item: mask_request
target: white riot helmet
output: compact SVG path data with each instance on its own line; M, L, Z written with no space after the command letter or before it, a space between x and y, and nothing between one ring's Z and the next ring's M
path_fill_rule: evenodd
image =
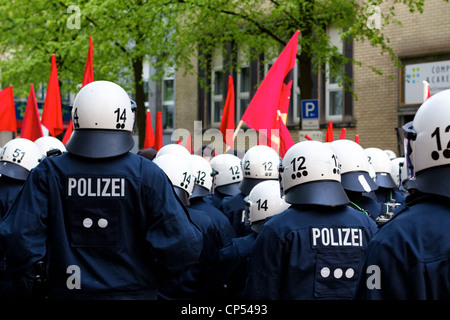
M388 156L390 160L392 160L396 158L397 158L397 156L394 151L393 151L389 149L384 149L386 150L383 150Z
M276 151L270 147L265 145L257 145L250 148L245 154L242 160L243 178L239 187L242 193L248 195L253 187L264 180L278 180L278 169L280 162L280 158Z
M286 202L293 204L314 204L328 206L346 205L349 200L341 184L340 167L338 159L328 144L317 141L308 141L300 142L292 146L286 153L283 159L281 168L282 182Z
M0 174L19 180L26 180L30 171L36 166L37 166L42 157L41 152L37 145L29 139L21 138L16 138L11 140L4 145L0 155Z
M212 174L213 170L208 160L203 157L198 155L192 154L190 157L190 163L195 184L192 193L191 198L198 197L202 197L208 195L211 190L212 186L212 181L213 179Z
M391 166L390 161L388 154L381 149L374 147L364 149L367 155L369 163L371 163L375 172L376 177L375 180L376 184L380 187L387 188L395 188L396 185L390 174L391 170Z
M249 222L254 226L256 222L263 221L269 217L282 212L289 208L290 206L280 194L280 185L278 181L272 180L267 180L260 183L253 188L246 199L246 204L248 207L248 214Z
M240 192L239 187L239 183L242 181L243 177L241 166L241 160L237 156L230 154L220 154L210 159L210 164L214 172L214 189L226 195L232 196Z
M184 146L177 144L172 143L174 144L169 144L165 145L159 149L155 157L156 158L163 155L168 154L173 154L178 155L182 157L190 157L191 154L189 152Z
M48 156L47 152L55 150L59 150L62 154L63 153L67 151L65 146L60 140L55 137L51 136L42 136L33 142L37 145L41 152L43 156Z
M360 192L370 192L377 189L378 187L374 181L370 176L369 171L369 164L367 156L363 148L357 143L351 140L343 139L332 141L329 145L338 158L341 166L341 183L345 190Z
M90 158L104 158L116 156L123 154L131 150L134 145L132 134L135 118L135 112L136 106L122 87L112 82L106 81L94 81L84 86L79 92L75 98L73 105L72 112L73 131L69 140L66 145L67 150L74 154Z
M405 136L408 140L408 147L405 154L408 170L412 171L412 176L415 176L414 187L421 192L435 194L450 197L450 147L449 143L450 139L450 90L444 90L428 98L419 108L414 118L413 122L404 126Z
M390 173L392 178L398 187L402 187L402 182L406 180L407 176L405 162L405 158L403 157L396 157L398 158L391 159L391 171Z
M152 161L161 168L166 174L169 178L173 185L176 193L185 205L189 205L189 200L188 200L192 193L194 186L194 177L192 177L192 168L187 160L177 155L173 154L167 154L157 157Z

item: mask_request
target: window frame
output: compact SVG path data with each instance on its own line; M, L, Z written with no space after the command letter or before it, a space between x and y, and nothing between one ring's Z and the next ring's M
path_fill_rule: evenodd
M165 70L164 75L161 81L161 102L163 117L164 119L168 119L167 114L167 109L170 108L172 109L172 126L170 127L167 126L167 122L163 122L163 131L171 131L175 130L175 98L176 86L175 71L173 67L166 67ZM173 85L172 98L171 100L166 100L166 81L172 81Z
M325 104L325 113L324 117L326 121L340 122L344 122L344 99L345 101L344 88L343 83L339 84L339 82L331 82L331 79L329 63L327 62L325 65L325 98L324 96ZM340 36L341 32L333 27L331 24L327 28L327 33L330 38L330 43L338 49L339 53L343 55L344 44ZM330 114L331 104L331 93L341 91L341 115ZM342 68L343 75L344 73L344 65Z

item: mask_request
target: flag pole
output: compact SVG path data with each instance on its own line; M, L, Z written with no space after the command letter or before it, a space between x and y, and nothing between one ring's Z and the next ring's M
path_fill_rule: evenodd
M234 145L234 142L238 133L242 126L244 121L242 120L241 119L237 126L233 134L233 139L232 141ZM227 151L231 148L227 143L226 150Z

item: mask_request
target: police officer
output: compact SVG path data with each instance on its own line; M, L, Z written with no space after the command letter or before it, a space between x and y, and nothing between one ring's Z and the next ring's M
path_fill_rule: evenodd
M409 151L405 155L407 167L414 170L414 183L415 193L408 196L405 205L372 239L367 250L357 297L361 299L411 299L415 300L434 299L450 299L450 235L449 231L450 221L450 155L448 150L450 115L450 90L445 90L433 95L420 106L412 123L404 126Z
M390 160L391 166L391 171L390 173L393 180L396 185L398 190L402 195L402 196L406 198L408 194L408 190L404 187L403 183L406 181L407 177L407 172L405 162L405 158L403 157L396 157L396 158Z
M55 137L49 136L44 136L35 140L34 142L38 147L41 151L43 157L61 154L67 151L66 147L65 146L60 140Z
M202 235L190 220L187 211L174 194L172 185L163 171L150 161L130 152L134 144L132 133L134 118L132 103L124 89L117 84L107 81L95 81L83 87L74 100L72 115L74 130L66 146L68 151L56 157L46 157L33 169L14 203L0 225L0 245L6 252L7 271L13 281L17 294L28 294L32 288L37 275L42 278L45 274L37 274L38 265L48 276L49 298L68 299L155 299L161 279L183 271L198 259L202 246Z
M229 221L221 211L208 202L205 201L205 197L209 195L212 188L213 179L212 175L213 173L212 168L208 160L201 156L193 154L189 156L191 167L193 172L194 184L193 190L189 200L190 200L190 208L204 212L211 220L218 232L220 247L222 247L229 243L236 235Z
M203 247L198 261L183 273L167 282L161 286L158 295L159 299L165 300L206 299L213 299L220 290L220 286L215 270L218 259L218 251L221 246L220 232L206 213L192 208L190 201L194 186L195 177L192 173L192 168L190 164L189 158L185 158L173 153L166 153L157 157L153 160L168 176L172 182L176 193L186 206L193 220L199 227L203 235Z
M238 170L243 174L243 178L239 185L240 192L233 196L224 198L222 205L222 210L230 221L236 233L236 237L245 236L251 232L250 226L248 222L245 218L245 210L246 208L244 198L250 193L251 189L259 183L266 180L278 180L278 167L280 162L280 158L275 150L265 145L258 145L250 148L245 154L242 160L242 169L237 167L233 170Z
M210 164L213 170L213 185L209 195L205 199L206 202L210 203L215 207L222 211L222 204L224 197L233 196L240 193L239 184L242 181L243 177L241 166L241 161L237 156L230 154L218 154L210 160Z
M290 206L280 194L280 183L275 180L265 180L253 187L249 194L245 199L248 217L252 232L245 236L234 238L230 244L220 250L221 271L218 273L224 278L225 288L225 297L228 299L243 299L248 267L248 260L254 245L255 240L263 225L269 218L284 211Z
M13 202L16 198L19 192L30 172L38 164L42 157L39 148L30 140L22 138L15 138L6 143L0 151L0 219L3 218ZM3 256L3 249L0 245L0 298L8 298L12 293L12 283L7 277L5 273L6 262Z
M288 150L282 162L282 182L286 202L292 204L289 209L269 219L264 225L258 235L250 257L248 276L245 291L245 297L251 299L351 299L354 295L360 273L359 266L370 239L377 229L375 222L366 215L347 206L349 201L341 184L339 161L328 145L317 141L304 141L296 144Z
M15 138L6 143L0 153L0 218L4 217L7 211L19 192L30 172L34 167L38 165L42 157L40 150L36 144L30 140L23 138Z
M383 206L382 214L378 219L378 223L383 223L389 220L393 215L395 208L403 204L405 200L391 176L391 165L389 157L387 153L379 148L373 147L364 149L367 155L370 163L372 164L375 171L375 179L378 189L372 192L376 198Z
M378 189L378 187L374 180L369 176L369 164L367 156L363 148L357 143L351 140L341 139L332 141L329 145L339 160L341 175L341 183L349 199L349 206L369 216L376 221L382 212L383 205L376 200L370 197L364 196L364 193L369 193Z

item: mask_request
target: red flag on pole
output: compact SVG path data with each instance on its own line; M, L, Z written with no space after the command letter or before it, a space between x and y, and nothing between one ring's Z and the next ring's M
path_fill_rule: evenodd
M325 138L325 142L332 142L334 140L333 137L333 123L332 121L328 121L328 125Z
M429 83L427 81L423 80L424 87L423 100L424 101L426 101L431 96L430 87Z
M192 149L192 135L188 135L186 143L184 146L189 151L189 153L193 154ZM176 144L181 145L183 146L182 140L180 139L179 138L176 142Z
M147 108L146 121L145 132L144 149L150 148L154 146L155 142L155 137L154 132L152 127L150 110L148 109Z
M10 86L0 91L0 131L6 131L17 132L17 125L15 108L14 99L13 88L14 87Z
M228 80L228 89L227 96L222 114L220 129L223 137L223 142L227 144L229 148L233 148L233 133L235 126L235 96L233 80L230 74ZM229 130L226 129L232 129L233 131Z
M280 141L279 154L281 158L284 158L285 153L294 145L294 142L287 127L284 122L279 110L278 109L279 117L279 129Z
M20 137L28 139L34 141L43 136L43 133L40 118L38 107L37 103L33 84L30 84L30 91L25 111L22 124Z
M84 74L82 83L82 87L89 83L94 81L93 62L93 49L92 38L90 35L89 40L89 45Z
M341 131L340 135L340 139L345 139L346 132L346 128L342 128Z
M186 145L185 146L189 152L189 153L193 154L192 138L192 135L189 135L187 139Z
M60 90L57 71L56 58L54 54L52 54L51 59L51 71L47 89L46 97L44 103L42 117L41 122L49 131L49 135L53 136L57 136L63 132L63 123L62 114L61 99Z
M162 116L161 111L158 111L157 114L156 119L155 138L154 149L158 151L159 150L160 150L163 145L163 135L162 120Z
M284 123L290 99L293 75L297 51L299 30L298 29L280 54L272 66L256 92L245 112L238 127L244 122L250 127L262 134L270 138L267 144L278 151L279 147L279 134L277 134L277 128L279 133L278 115L277 112L279 110Z
M89 47L86 62L83 79L82 83L82 87L83 87L87 84L94 81L93 66L93 49L92 38L90 35L89 40ZM63 141L62 139L63 144L66 144L70 137L73 129L73 125L72 120L70 120L69 125L64 136Z

